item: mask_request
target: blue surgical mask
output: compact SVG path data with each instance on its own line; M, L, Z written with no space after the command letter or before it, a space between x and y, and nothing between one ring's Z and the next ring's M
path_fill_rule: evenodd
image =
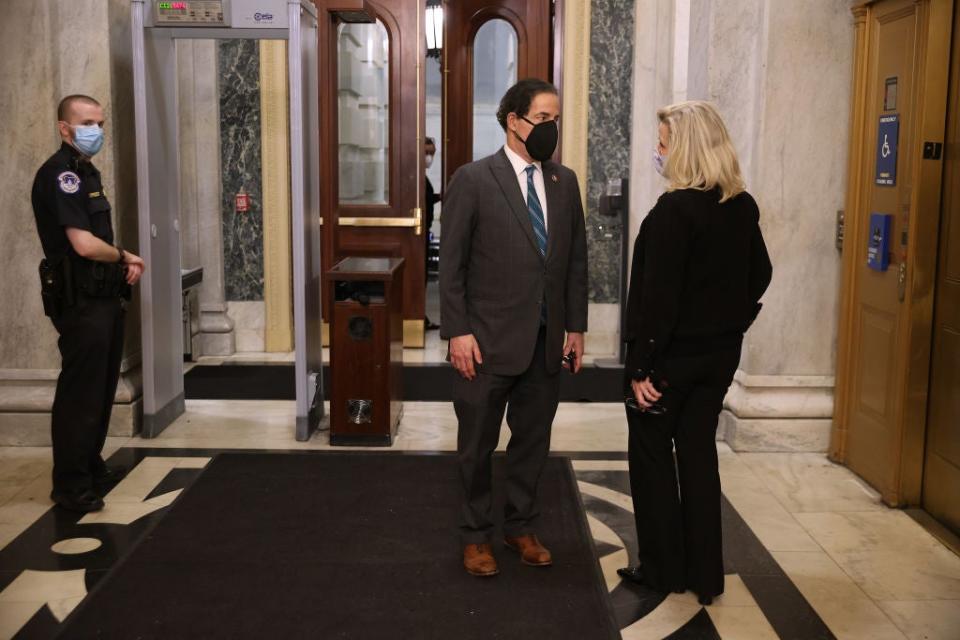
M660 154L656 148L653 153L653 160L656 171L662 176L664 175L666 159L666 156Z
M74 137L74 143L77 149L86 156L91 157L98 153L102 146L104 141L104 133L102 128L98 125L84 126L79 125L74 127L75 132Z

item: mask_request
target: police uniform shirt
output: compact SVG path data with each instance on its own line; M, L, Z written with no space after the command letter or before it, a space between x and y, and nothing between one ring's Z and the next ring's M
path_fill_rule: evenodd
M60 149L43 164L37 173L33 185L31 198L41 243L47 259L53 261L60 259L72 250L64 228L71 227L87 231L112 246L114 239L111 218L111 207L104 193L99 170L78 151L67 143L63 143Z

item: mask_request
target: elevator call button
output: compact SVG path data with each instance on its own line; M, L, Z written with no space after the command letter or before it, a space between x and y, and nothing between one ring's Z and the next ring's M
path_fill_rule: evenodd
M184 26L225 26L223 0L160 0L155 3L155 18L156 24Z

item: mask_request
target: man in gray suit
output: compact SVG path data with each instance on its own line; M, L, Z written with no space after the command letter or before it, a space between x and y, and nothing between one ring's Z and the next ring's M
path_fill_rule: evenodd
M508 448L504 545L518 552L526 565L546 566L552 563L551 555L536 536L538 481L549 450L551 429L558 403L561 365L574 373L580 370L587 319L587 262L584 217L576 175L570 169L549 160L557 147L560 106L556 88L542 80L525 79L510 88L502 99L497 117L506 134L506 144L498 153L459 168L451 180L444 202L440 256L441 337L449 340L449 359L460 375L454 385L453 399L458 421L458 457L464 496L460 521L466 571L473 575L490 576L499 573L492 549L491 453L496 449L505 408L511 436Z

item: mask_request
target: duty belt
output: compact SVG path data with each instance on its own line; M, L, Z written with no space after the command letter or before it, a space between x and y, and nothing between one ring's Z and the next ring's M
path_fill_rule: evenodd
M71 261L73 265L73 278L76 288L80 293L89 297L100 298L123 297L129 300L130 294L130 288L125 279L126 275L124 265L115 263L102 263L71 255Z

